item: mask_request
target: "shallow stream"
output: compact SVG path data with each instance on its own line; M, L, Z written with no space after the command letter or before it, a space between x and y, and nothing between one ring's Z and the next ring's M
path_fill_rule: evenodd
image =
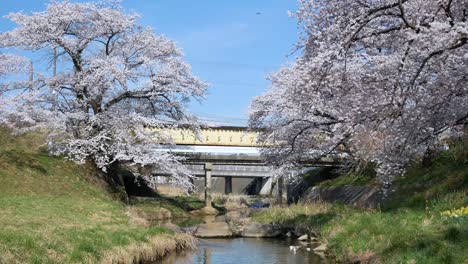
M276 238L272 239L262 238L210 238L208 239L199 239L198 249L191 251L187 251L176 254L172 254L157 263L172 264L273 264L316 264L333 263L314 254L312 249L318 245L309 244L290 238ZM199 223L219 222L223 222L227 219L237 219L250 216L251 210L245 209L231 211L223 215L199 217L178 221L174 218L172 222L184 227L195 225ZM291 246L299 248L292 251Z
M297 246L301 244L297 241L282 239L248 238L234 238L230 239L201 239L197 250L173 254L158 263L171 264L251 264L307 264L315 264L328 263L311 251L306 250L307 246L302 247L295 252L290 250L290 245Z

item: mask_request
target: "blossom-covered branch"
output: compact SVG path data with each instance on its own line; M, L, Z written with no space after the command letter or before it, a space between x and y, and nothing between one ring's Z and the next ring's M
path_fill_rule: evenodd
M115 166L122 163L143 166L159 167L172 173L178 183L190 186L189 175L177 157L154 150L162 144L170 144L171 140L158 132L161 128L181 126L197 126L197 120L186 111L183 105L190 100L204 98L205 84L192 74L190 68L182 59L182 53L172 41L161 35L156 35L152 28L144 28L136 23L137 15L125 12L116 1L73 3L69 1L52 1L45 11L31 14L13 13L6 16L17 25L13 30L0 33L0 48L14 47L26 50L48 50L60 60L59 71L53 76L36 72L28 89L20 93L10 93L9 101L14 102L14 109L2 121L22 131L45 129L49 131L49 148L52 153L66 156L78 162L92 161L96 166L106 171L113 171Z
M267 158L279 164L292 163L314 159L340 149L345 151L353 157L375 163L379 178L384 185L390 185L395 175L402 172L409 162L423 155L446 135L459 132L467 124L468 104L468 21L467 2L463 0L442 0L438 1L406 0L357 1L352 0L301 0L299 9L294 15L303 27L304 36L298 45L303 54L292 64L283 68L271 76L272 85L269 91L253 100L251 111L250 126L266 129L261 138L278 144L264 150Z

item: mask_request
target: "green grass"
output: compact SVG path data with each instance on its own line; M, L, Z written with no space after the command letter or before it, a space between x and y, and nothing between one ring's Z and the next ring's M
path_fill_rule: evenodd
M267 223L278 223L291 226L299 226L306 225L311 231L320 233L319 239L328 243L339 260L346 260L347 257L371 252L377 254L383 263L465 263L468 258L468 219L460 220L450 219L439 214L443 211L452 208L458 208L466 204L466 192L458 191L449 194L427 209L402 208L390 211L368 210L362 210L340 205L322 203L294 205L288 208L282 208L274 207L268 210L257 212L252 216L255 221Z
M387 210L404 206L406 207L421 208L437 203L439 198L443 197L450 192L468 190L468 147L462 144L453 146L452 150L444 152L435 159L432 166L425 168L418 164L412 165L404 176L397 178L395 183L398 188L397 193L391 197L390 201L387 202L384 209Z
M184 208L187 211L197 210L203 208L205 205L203 200L196 196L178 196L169 198L168 202L180 208Z
M313 204L294 204L287 207L272 207L267 210L263 210L256 212L253 216L256 221L273 223L285 225L306 224L312 226L316 224L317 216L321 216L330 212L331 210L331 204L317 202Z
M96 171L86 166L80 166L57 157L50 157L40 149L40 136L32 134L14 138L5 129L0 131L0 263L95 263L100 261L106 253L118 247L123 247L133 244L144 243L159 236L166 237L171 231L157 227L147 228L134 224L126 213L125 206L111 197L94 175Z
M349 257L370 254L376 254L382 263L467 263L468 257L468 220L466 216L458 219L442 216L441 212L451 209L463 207L468 205L467 191L468 167L466 148L459 147L441 154L429 168L424 168L419 165L412 166L404 176L396 180L397 191L390 198L381 210L365 210L342 205L321 203L295 205L288 208L273 208L253 214L253 218L258 221L297 225L305 224L312 228L320 231L320 240L327 242L338 259L345 260Z
M232 194L234 193L227 194L215 192L211 193L212 201L216 206L222 207L228 204L232 205L245 206L249 203L249 199L252 198L247 195L241 194Z
M351 185L353 186L357 186L376 185L376 181L374 175L364 172L362 173L349 173L331 180L326 180L319 183L319 186L324 187L338 187Z
M150 220L177 219L178 222L184 221L180 218L189 218L193 217L187 212L203 208L204 206L204 201L197 197L193 196L186 196L168 197L158 196L152 199L140 200L131 200L131 210L141 217Z
M384 263L441 263L464 263L468 258L468 224L466 220L459 221L441 216L440 213L447 208L460 207L464 204L465 192L456 192L448 195L427 209L402 208L389 211L363 211L355 209L348 210L344 212L337 210L337 217L325 225L322 229L322 236L324 240L328 241L338 256L342 258L347 255L357 255L367 252L376 253Z

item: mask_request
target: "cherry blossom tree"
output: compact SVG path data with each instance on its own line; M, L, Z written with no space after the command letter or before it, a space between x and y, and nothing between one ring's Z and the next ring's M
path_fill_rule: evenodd
M8 76L10 79L12 75L24 73L24 71L27 67L27 61L24 57L16 56L9 54L4 54L0 53L0 120L2 120L2 115L4 119L7 112L7 109L11 108L10 102L4 95L8 93L9 91L14 90L17 85L11 85L12 81L8 81Z
M291 166L307 160L313 160L328 154L346 152L350 157L371 162L376 166L377 175L384 187L391 184L395 176L403 172L408 163L422 156L440 142L442 137L458 131L467 124L468 108L468 2L464 0L317 0L311 1L301 0L299 9L294 15L304 31L297 47L302 52L295 62L282 68L271 76L271 87L267 92L254 100L251 107L250 126L264 129L261 139L276 143L263 151L268 160L280 166Z
M47 52L50 60L58 59L57 73L35 72L31 80L3 86L13 107L1 121L21 132L35 130L48 130L48 146L51 153L65 156L74 161L81 163L88 161L104 171L110 184L121 184L116 170L123 164L144 167L156 167L172 174L174 183L190 186L189 173L180 163L180 158L157 150L161 144L170 144L172 139L160 132L165 128L182 126L197 127L197 120L186 112L184 105L190 100L204 98L205 84L192 74L190 68L183 60L181 51L174 42L163 36L155 34L152 29L143 27L136 22L138 15L124 11L117 1L78 3L67 1L52 1L43 12L35 12L31 14L11 13L7 17L17 25L10 31L0 33L0 47ZM144 175L150 177L150 170L140 170L149 172Z
M26 62L25 58L19 56L15 56L10 54L1 54L0 52L0 77L3 77L9 74L21 72L26 66Z

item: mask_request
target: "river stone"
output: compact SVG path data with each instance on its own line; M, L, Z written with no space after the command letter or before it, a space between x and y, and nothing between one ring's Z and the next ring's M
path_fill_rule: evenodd
M208 206L200 209L191 211L190 214L196 216L212 215L216 215L219 214L218 210L210 206Z
M327 251L328 248L326 243L325 243L323 244L322 244L319 246L313 249L314 252L323 252Z
M241 236L242 232L244 228L245 223L241 220L232 220L228 222L229 227L232 232L233 236L237 236L235 237Z
M303 235L308 233L309 231L309 227L307 225L303 224L298 224L289 228L293 229L292 230L292 234L293 232L294 236L299 237L303 236Z
M215 222L213 223L201 224L199 225L194 233L194 236L201 238L211 238L228 237L232 237L233 235L231 230L229 226L226 222Z
M225 214L226 221L238 220L245 219L249 217L251 213L251 209L247 208L244 208L236 210L232 211L227 211Z
M317 255L322 259L326 259L326 256L324 252L314 251L314 254ZM349 262L352 263L356 263L354 262Z
M282 234L282 229L279 225L271 224L264 224L256 222L250 222L245 225L241 235L244 237L276 237Z
M297 240L302 241L304 241L309 240L309 236L306 234L303 235L297 238Z

